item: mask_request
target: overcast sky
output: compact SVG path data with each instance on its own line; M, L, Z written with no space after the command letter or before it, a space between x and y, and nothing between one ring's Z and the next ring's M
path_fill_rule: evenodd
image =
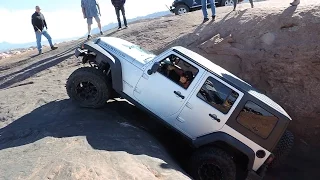
M0 20L1 24L0 35L0 43L4 41L11 43L23 43L35 41L35 36L33 28L31 24L31 16L35 10L35 6L39 5L46 19L48 30L53 39L61 39L85 35L87 32L87 26L86 21L83 17L81 9L81 0L5 0L0 0ZM167 10L166 5L170 6L174 0L127 0L125 7L127 19ZM99 0L101 11L101 22L103 26L113 22L117 22L115 12L110 0ZM97 27L95 20L92 29Z

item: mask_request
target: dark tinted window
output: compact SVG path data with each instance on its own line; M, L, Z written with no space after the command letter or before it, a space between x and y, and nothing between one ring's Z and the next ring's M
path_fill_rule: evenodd
M240 113L237 118L237 122L239 123L251 131L263 138L267 138L272 131L276 124L278 120L275 116L268 112L264 109L252 102L248 101L245 106Z
M206 102L223 113L225 114L229 112L230 109L236 100L238 98L239 94L223 84L215 79L211 77L208 77L198 93L197 96L198 97Z

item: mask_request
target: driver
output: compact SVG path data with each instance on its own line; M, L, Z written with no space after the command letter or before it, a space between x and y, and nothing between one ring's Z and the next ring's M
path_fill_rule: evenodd
M173 66L169 65L168 69L169 73L169 77L180 85L184 87L185 88L187 88L190 84L193 78L193 73L190 71L184 71Z

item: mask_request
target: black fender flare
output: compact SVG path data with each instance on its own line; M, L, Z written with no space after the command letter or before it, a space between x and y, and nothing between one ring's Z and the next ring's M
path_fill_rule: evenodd
M110 65L112 78L112 85L114 90L118 92L122 92L123 88L122 73L122 68L120 60L115 56L104 49L98 45L91 41L84 43L84 48L89 50L90 51L95 53L97 55L96 56L95 60L97 64L103 63L107 63Z
M206 135L202 136L194 140L193 141L192 143L195 148L198 148L202 146L210 144L214 144L216 142L221 141L236 149L237 149L248 157L248 170L252 170L255 158L255 152L249 147L240 141L236 139L228 134L223 132L215 132L217 133L213 133Z

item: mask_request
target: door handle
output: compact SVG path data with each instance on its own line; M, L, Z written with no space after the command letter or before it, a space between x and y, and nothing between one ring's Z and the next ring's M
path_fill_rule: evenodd
M184 99L185 97L180 93L182 92L176 91L173 92L181 98Z
M218 122L220 122L220 120L217 116L216 114L209 114L210 117L214 119Z

